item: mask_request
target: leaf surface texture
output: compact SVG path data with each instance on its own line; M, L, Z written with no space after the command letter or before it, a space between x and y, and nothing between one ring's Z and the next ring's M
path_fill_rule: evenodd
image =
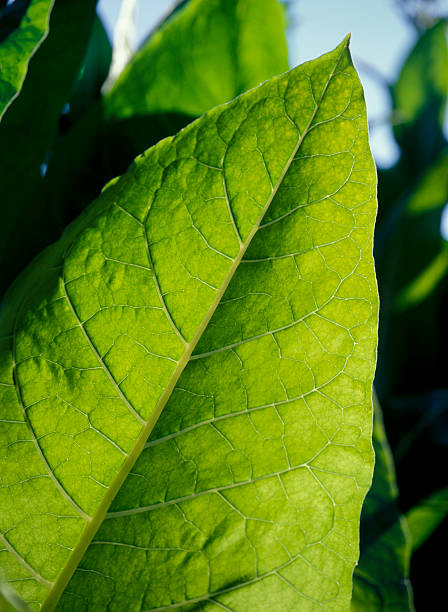
M363 93L345 41L333 51L216 108L172 138L165 139L137 159L125 176L111 182L96 202L68 228L60 240L32 263L6 297L1 333L2 450L6 476L0 491L2 559L20 594L37 609L52 610L62 594L58 609L120 610L189 609L190 603L205 609L348 609L353 568L357 559L360 508L372 477L371 390L376 354L377 295L372 256L372 239L376 205L376 173L369 149Z

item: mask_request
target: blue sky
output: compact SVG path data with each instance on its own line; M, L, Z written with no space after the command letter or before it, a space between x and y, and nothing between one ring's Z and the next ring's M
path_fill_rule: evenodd
M359 71L365 90L369 119L373 125L371 132L371 146L378 164L382 166L390 166L396 161L398 154L387 119L390 108L390 100L379 78L372 76L375 72L389 80L393 80L416 37L415 31L405 20L395 0L291 0L291 23L287 33L290 52L290 64L293 66L318 56L337 45L349 31L352 35L351 44L352 54ZM137 0L137 42L141 41L173 4L173 0ZM121 0L99 0L99 10L111 34L119 12ZM439 0L438 6L448 14L448 0Z

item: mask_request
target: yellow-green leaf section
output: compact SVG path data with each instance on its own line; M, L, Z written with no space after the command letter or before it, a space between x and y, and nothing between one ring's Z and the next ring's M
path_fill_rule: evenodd
M36 609L84 610L225 609L236 610L347 610L350 602L353 567L358 557L359 511L373 474L371 387L376 355L378 302L372 255L373 226L376 210L376 174L369 148L363 93L345 41L332 52L276 78L210 112L172 138L164 140L137 159L126 175L110 184L99 199L18 280L6 298L1 325L2 461L4 468L0 493L1 561L18 592Z

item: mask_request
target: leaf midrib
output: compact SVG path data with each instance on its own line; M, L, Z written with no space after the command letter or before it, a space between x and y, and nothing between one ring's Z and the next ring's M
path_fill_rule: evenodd
M211 319L253 238L257 232L264 217L295 157L310 129L341 59L347 48L349 36L347 36L339 54L325 84L308 122L297 142L281 174L253 228L241 246L239 252L205 316L192 340L186 345L184 353L178 363L168 383L160 397L150 417L141 431L132 450L124 462L93 516L88 522L67 563L58 576L41 608L42 612L52 612L57 604L59 599L98 529L102 523L109 507L141 453L150 435L191 356L198 342Z

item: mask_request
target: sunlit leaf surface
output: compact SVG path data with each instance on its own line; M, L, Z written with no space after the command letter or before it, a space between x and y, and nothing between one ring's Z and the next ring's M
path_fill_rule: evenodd
M137 159L126 175L108 185L99 199L20 278L6 298L1 326L2 461L5 468L0 493L1 561L17 590L34 608L53 609L60 597L59 610L99 610L210 609L249 610L347 610L350 600L353 567L358 557L359 514L373 472L371 388L376 354L377 296L372 256L372 239L376 205L376 173L369 149L363 93L345 41L333 51L214 109L174 137L164 140Z

